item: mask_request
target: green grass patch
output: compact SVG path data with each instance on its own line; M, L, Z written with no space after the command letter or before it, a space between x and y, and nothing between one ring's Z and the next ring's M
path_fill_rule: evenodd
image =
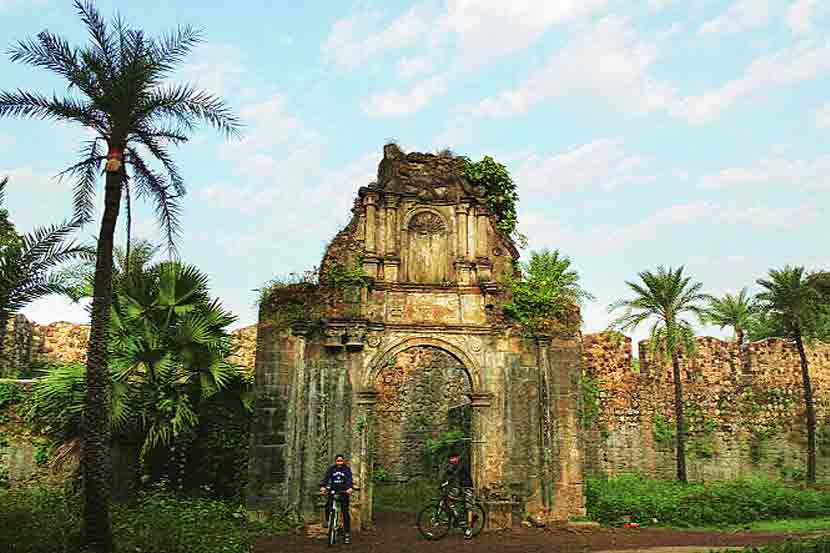
M818 538L801 540L789 540L785 542L758 547L749 546L740 551L743 553L830 553L830 536L823 536ZM712 550L711 553L726 553L726 550ZM728 553L734 553L733 550Z
M373 508L378 511L416 513L431 500L437 498L439 493L437 483L429 480L416 480L403 484L384 484L376 483L373 492Z
M589 478L586 487L587 510L591 518L604 524L618 524L627 520L642 524L681 527L722 527L785 519L818 519L830 516L830 492L800 488L765 479L752 479L720 482L685 484L674 481L655 480L634 475L623 475L609 479Z
M126 552L159 553L248 553L258 537L287 531L293 527L288 520L249 521L241 503L207 498L177 496L161 488L144 491L132 501L113 504L113 529L116 553ZM28 489L0 491L0 551L11 553L29 553L80 552L80 523L81 503L79 497L65 491L52 488L30 488Z

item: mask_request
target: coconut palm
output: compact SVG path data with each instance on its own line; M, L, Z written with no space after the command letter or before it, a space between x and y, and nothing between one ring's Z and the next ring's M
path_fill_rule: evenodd
M816 415L808 361L804 347L803 338L812 334L810 323L816 320L816 312L821 308L822 296L818 289L810 283L810 279L803 267L785 266L782 270L769 269L768 279L758 279L757 283L764 289L758 295L762 308L767 312L782 319L786 336L794 341L799 354L805 407L808 452L807 459L807 483L814 484L816 480Z
M4 334L9 319L30 303L51 294L63 294L68 291L67 284L60 272L55 270L64 263L83 257L94 260L94 252L89 248L65 240L80 227L79 222L65 222L48 227L40 227L25 235L10 234L4 245L0 246L0 331ZM3 205L5 200L5 188L8 183L8 178L0 179L0 209ZM4 353L5 340L0 339L0 359Z
M755 301L748 294L747 289L743 287L737 295L726 293L722 298L712 297L706 310L706 321L716 325L722 329L728 326L733 328L735 333L735 341L739 347L743 344L746 331L750 324L756 309Z
M675 269L658 266L657 272L645 271L638 273L642 283L625 281L627 286L636 294L632 299L619 300L608 307L609 311L624 309L623 314L611 323L610 327L623 331L632 331L645 321L652 321L650 336L650 346L653 354L661 353L671 360L673 373L676 432L677 477L682 483L687 481L685 450L685 430L682 383L680 372L680 357L681 351L688 357L694 354L694 328L684 317L694 315L700 322L705 316L705 303L710 297L701 293L702 283L692 282L691 277L683 275L683 266Z
M185 193L184 181L168 147L184 143L198 123L206 122L229 136L238 133L240 123L220 99L185 84L169 84L166 80L201 38L199 31L186 26L160 38L152 38L117 16L111 24L104 20L92 2L76 0L74 5L89 34L89 42L75 47L62 37L45 30L33 38L17 42L10 50L10 59L50 71L65 80L69 91L62 97L21 90L0 92L0 117L25 117L79 124L94 135L81 147L81 159L61 174L74 180L74 212L81 221L89 221L93 214L98 175L103 165L105 174L104 209L97 241L97 254L87 366L87 402L84 421L84 541L88 550L106 552L113 550L108 488L110 479L108 406L107 339L112 293L112 261L113 237L125 188L154 203L172 254L179 229L179 200ZM161 171L150 166L150 158L160 162Z

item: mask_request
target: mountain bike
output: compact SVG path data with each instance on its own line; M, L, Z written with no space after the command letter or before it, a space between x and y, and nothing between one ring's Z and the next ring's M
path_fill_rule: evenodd
M440 496L421 509L417 517L417 526L421 534L428 540L438 540L443 538L454 528L466 527L467 521L464 516L464 500L458 487L450 487L446 482L439 487ZM470 529L474 537L482 531L486 521L486 513L481 503L476 501L472 508L472 521Z
M328 524L328 545L333 546L337 543L338 535L342 530L343 519L341 511L341 497L346 493L329 490L329 494L333 496L332 503L332 507L329 513Z

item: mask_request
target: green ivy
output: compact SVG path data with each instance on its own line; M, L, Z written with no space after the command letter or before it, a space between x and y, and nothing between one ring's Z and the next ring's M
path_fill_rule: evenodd
M486 200L487 206L496 217L496 228L506 236L512 239L522 247L527 247L527 238L517 231L518 222L517 213L518 195L515 184L507 168L489 156L484 156L480 162L473 162L463 156L464 166L464 175L471 184L482 186L486 192Z
M666 417L658 413L653 416L653 436L656 443L660 446L667 447L674 443L675 439L675 427Z
M583 374L580 379L580 383L582 394L582 401L579 406L579 418L581 428L588 429L594 421L598 418L600 410L599 397L601 389L597 380L591 376Z

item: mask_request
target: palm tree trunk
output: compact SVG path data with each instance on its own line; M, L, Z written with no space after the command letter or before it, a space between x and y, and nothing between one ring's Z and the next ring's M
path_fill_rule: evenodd
M800 329L795 332L795 339L801 363L801 368L805 405L807 433L807 483L811 485L816 483L816 415L810 376L808 362L801 334Z
M126 241L125 260L124 273L126 277L130 274L131 232L131 203L130 190L128 185L125 185L126 215Z
M683 403L682 384L680 372L680 364L677 352L672 352L672 360L674 384L675 406L676 434L676 447L677 477L680 482L687 482L687 478L685 448L685 424L683 410Z
M736 336L736 341L739 348L743 345L744 339L744 334L745 336L744 330L740 328L736 328L735 330Z
M111 553L113 547L110 508L111 471L110 452L110 386L108 370L107 338L112 300L112 269L113 241L121 198L122 172L106 172L105 205L98 242L90 334L87 358L86 382L87 386L83 425L83 475L84 491L83 538L88 551L95 553Z

